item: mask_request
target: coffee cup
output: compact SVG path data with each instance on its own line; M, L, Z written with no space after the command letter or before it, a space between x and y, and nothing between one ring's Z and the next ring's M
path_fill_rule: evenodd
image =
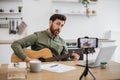
M30 71L33 72L37 72L41 71L41 61L35 60L34 61L30 61Z

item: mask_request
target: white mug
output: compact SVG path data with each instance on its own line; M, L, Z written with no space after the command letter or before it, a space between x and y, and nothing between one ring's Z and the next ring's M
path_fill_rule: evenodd
M30 61L30 71L33 72L37 72L41 71L41 61L33 60L35 61Z

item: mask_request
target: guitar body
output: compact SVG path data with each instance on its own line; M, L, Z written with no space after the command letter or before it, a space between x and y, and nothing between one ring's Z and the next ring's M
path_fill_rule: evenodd
M27 56L33 59L35 59L44 58L44 59L52 57L52 52L47 48L46 48L36 51L24 48L23 50L26 54ZM24 60L22 60L15 55L15 53L13 53L11 57L11 62L22 62Z
M72 56L72 53L60 55L53 57L52 54L51 50L47 48L46 48L36 51L24 48L23 51L25 52L27 56L33 59L38 59L43 62L46 62L55 61L67 58ZM13 53L11 57L11 62L21 62L24 60L22 60L15 55L15 53ZM87 53L91 53L95 52L94 48L89 48L88 50L87 48ZM80 54L78 55L86 53L86 49L82 50L81 50L76 54Z

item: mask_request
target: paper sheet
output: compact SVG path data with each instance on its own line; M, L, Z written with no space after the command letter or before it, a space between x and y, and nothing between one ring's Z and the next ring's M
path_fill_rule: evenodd
M76 69L75 68L75 67L61 64L54 63L50 63L48 64L44 64L42 65L42 69L54 72L60 73L72 70Z

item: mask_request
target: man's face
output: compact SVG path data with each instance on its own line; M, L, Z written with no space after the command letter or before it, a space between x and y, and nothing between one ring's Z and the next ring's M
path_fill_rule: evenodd
M53 22L51 20L50 23L50 30L52 34L52 35L57 36L61 31L62 27L63 27L65 22L61 20L57 19Z

